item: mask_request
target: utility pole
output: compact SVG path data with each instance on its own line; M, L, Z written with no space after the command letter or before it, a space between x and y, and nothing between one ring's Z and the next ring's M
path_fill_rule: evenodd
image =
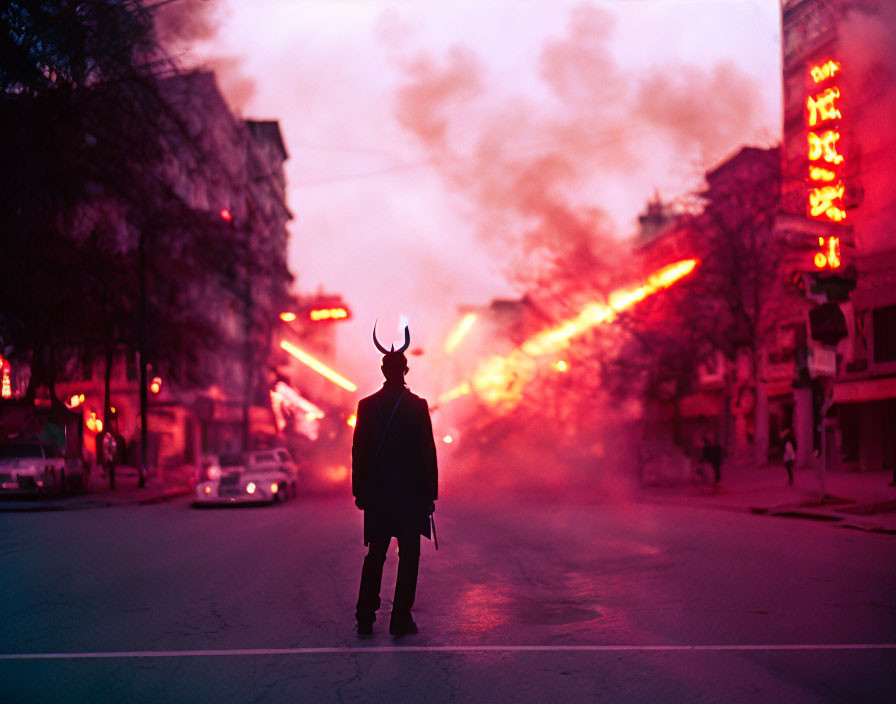
M141 425L140 454L138 471L139 477L138 487L145 487L148 470L147 466L148 412L147 362L146 358L147 344L146 334L147 302L145 254L145 226L140 228L138 243L139 299L139 327L138 331L139 343L139 354L140 384L139 397Z

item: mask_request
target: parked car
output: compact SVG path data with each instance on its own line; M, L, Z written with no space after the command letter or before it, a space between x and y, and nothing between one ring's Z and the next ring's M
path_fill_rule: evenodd
M280 448L266 450L257 450L247 454L239 453L221 455L217 464L210 464L205 471L206 479L196 484L195 505L283 502L296 495L298 470L287 450Z
M36 441L26 441L18 440L0 444L0 494L32 494L57 493L64 491L64 484L66 463L63 452L55 444Z

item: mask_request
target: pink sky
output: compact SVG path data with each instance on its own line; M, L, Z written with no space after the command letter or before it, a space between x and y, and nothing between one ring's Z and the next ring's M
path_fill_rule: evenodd
M485 0L478 2L291 0L230 0L213 7L215 33L193 46L198 55L216 57L222 91L241 116L279 120L287 148L288 205L293 212L289 261L301 292L323 289L344 294L356 318L340 327L338 364L364 391L378 385L379 374L368 331L377 317L386 338L397 327L399 314L409 315L414 344L437 348L459 303L486 303L491 297L518 293L511 276L531 252L543 251L568 237L591 238L591 229L623 239L634 232L634 219L656 188L668 200L695 188L703 171L743 144L770 145L780 139L780 13L776 0L622 0L615 2ZM569 234L557 222L585 224Z

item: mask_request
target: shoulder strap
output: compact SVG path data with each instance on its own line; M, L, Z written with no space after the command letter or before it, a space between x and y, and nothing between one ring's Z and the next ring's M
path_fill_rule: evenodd
M402 398L404 396L405 390L402 391L395 403L390 416L388 420L375 452L370 461L371 468L380 453L386 437L391 426L392 421Z

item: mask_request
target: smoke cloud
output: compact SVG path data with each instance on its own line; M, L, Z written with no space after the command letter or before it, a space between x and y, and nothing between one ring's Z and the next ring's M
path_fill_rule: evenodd
M738 146L758 138L761 120L756 81L727 62L707 69L670 60L645 73L624 68L613 56L614 18L608 11L583 4L570 13L565 35L545 41L535 68L542 87L541 100L497 81L477 54L465 46L455 46L439 57L425 51L400 60L403 81L395 95L395 113L399 123L415 136L434 163L446 185L465 198L477 222L482 241L507 257L507 276L526 285L547 273L555 279L565 266L571 278L600 279L601 268L610 268L607 251L620 252L612 237L629 234L628 223L620 221L611 204L620 190L641 190L647 196L656 185L675 188L675 174L685 177L677 184L681 192L692 186L701 172Z
M219 0L177 0L154 9L156 29L160 41L169 46L176 47L198 41L210 40L217 34L219 23Z

